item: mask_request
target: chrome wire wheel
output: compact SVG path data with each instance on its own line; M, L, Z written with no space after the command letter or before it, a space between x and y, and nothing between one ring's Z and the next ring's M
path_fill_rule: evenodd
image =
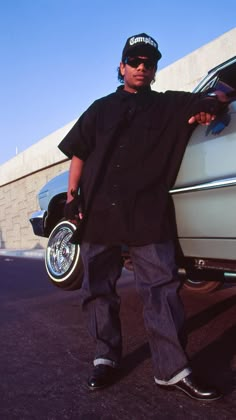
M69 290L79 289L81 285L81 277L83 273L82 263L80 257L80 246L70 243L70 239L76 228L75 225L67 221L62 221L52 231L49 237L45 257L45 264L47 272L51 281L57 286Z

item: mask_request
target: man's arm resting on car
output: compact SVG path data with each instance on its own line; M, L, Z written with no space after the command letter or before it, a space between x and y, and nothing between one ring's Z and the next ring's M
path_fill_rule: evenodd
M216 118L216 114L214 113L207 112L203 110L199 112L189 118L188 123L190 124L197 123L203 125L210 125L211 121L212 121ZM225 93L221 91L216 91L207 95L206 98L208 100L212 98L214 101L217 97L217 99L221 104L225 106L229 103L229 99Z

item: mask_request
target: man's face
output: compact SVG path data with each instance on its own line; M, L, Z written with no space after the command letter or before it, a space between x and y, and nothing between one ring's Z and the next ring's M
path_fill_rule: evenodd
M121 74L124 78L124 90L128 91L132 93L139 90L141 88L146 86L150 86L151 83L154 78L156 71L156 62L153 60L145 56L137 56L133 57L127 57L124 61L120 63L120 70Z

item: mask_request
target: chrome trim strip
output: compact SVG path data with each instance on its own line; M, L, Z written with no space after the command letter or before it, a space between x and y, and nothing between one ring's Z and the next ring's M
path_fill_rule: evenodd
M34 212L30 215L30 216L29 220L38 219L44 218L47 212L45 211L47 210L38 210Z
M231 178L214 181L209 182L191 186L187 187L183 187L171 189L170 192L171 194L175 194L189 192L199 191L203 190L219 188L231 186L236 186L236 177L232 178Z

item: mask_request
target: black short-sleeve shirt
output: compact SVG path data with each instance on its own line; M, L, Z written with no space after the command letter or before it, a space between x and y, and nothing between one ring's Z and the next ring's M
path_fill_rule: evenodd
M184 92L168 91L164 93L160 93L147 89L138 93L128 93L119 87L116 92L94 102L79 119L59 145L60 149L70 158L74 155L85 161L80 187L84 200L86 220L83 236L84 240L96 243L100 243L138 245L162 241L171 238L175 233L172 202L169 192L174 183L189 138L194 127L188 124L189 118L203 99L203 95Z

